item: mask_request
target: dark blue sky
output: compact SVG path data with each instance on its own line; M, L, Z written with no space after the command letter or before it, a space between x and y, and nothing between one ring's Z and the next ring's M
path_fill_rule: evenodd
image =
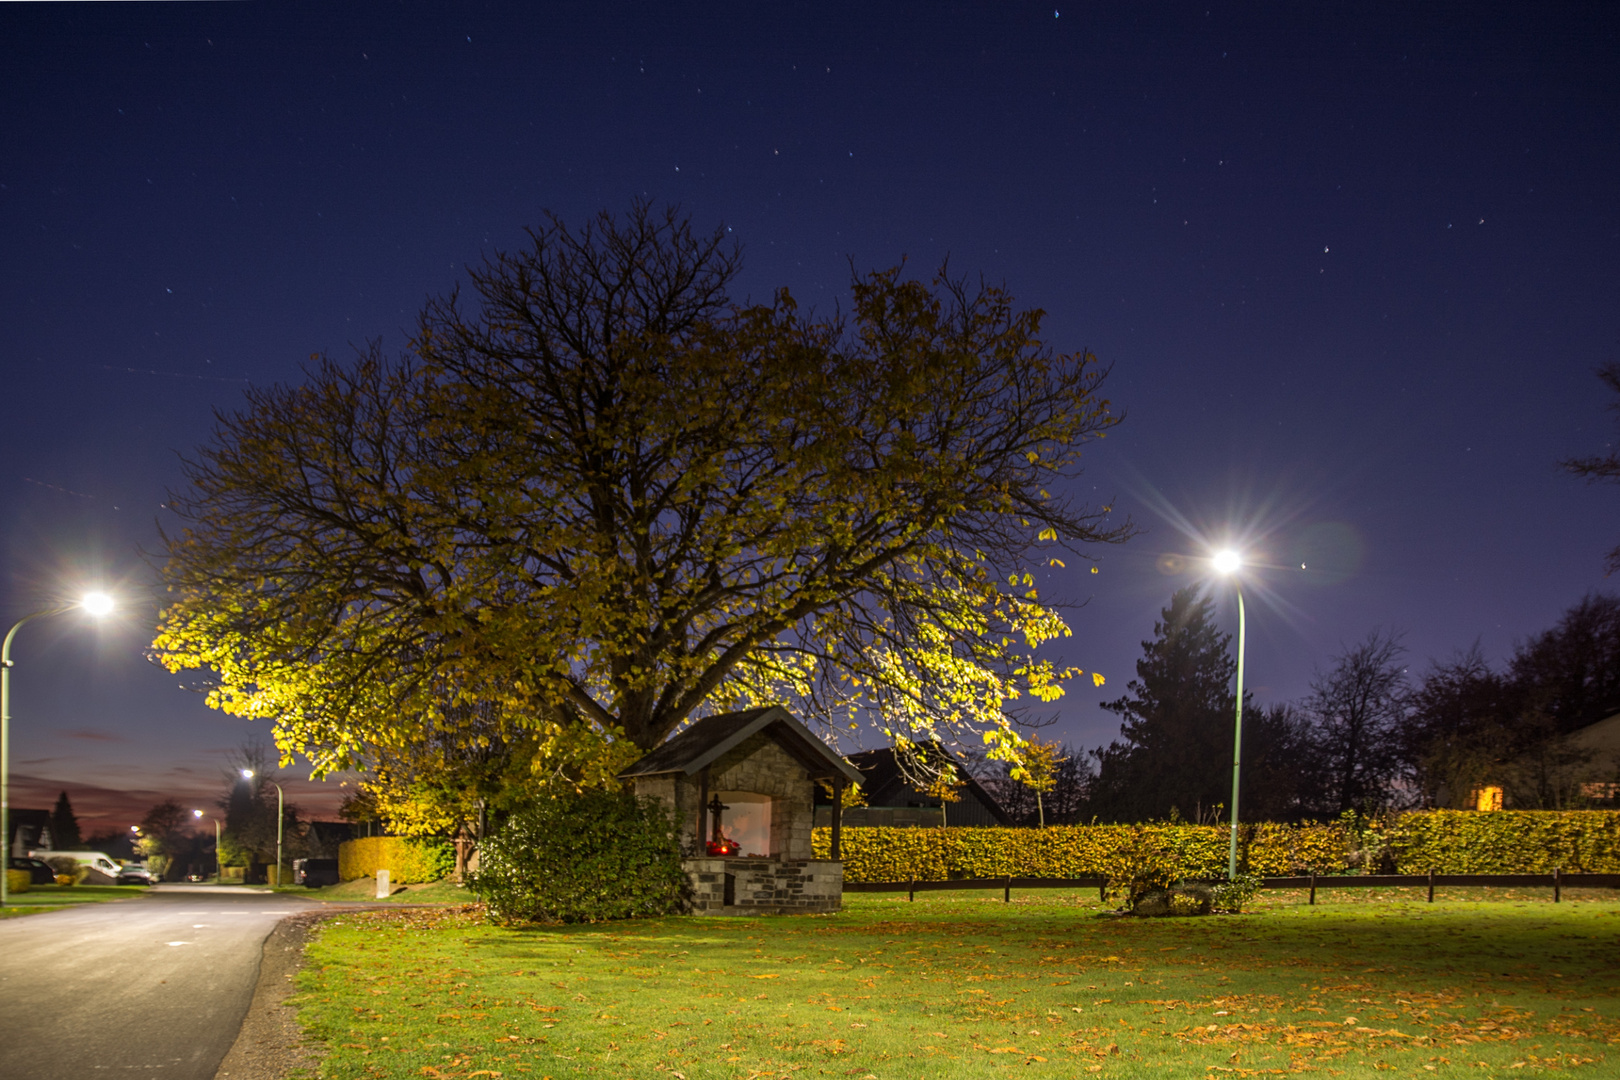
M397 346L421 302L550 209L572 220L645 194L731 228L747 249L746 287L759 297L784 284L806 303L834 304L854 266L938 264L1004 281L1021 301L1044 308L1053 345L1091 348L1114 367L1108 391L1128 419L1095 453L1079 493L1113 503L1147 530L1126 547L1044 583L1048 594L1078 602L1067 658L1109 677L1104 690L1073 687L1057 730L1093 746L1116 730L1097 702L1121 693L1157 612L1186 577L1167 556L1199 550L1183 528L1258 530L1272 559L1251 604L1250 677L1263 701L1298 697L1339 647L1378 626L1405 630L1416 669L1477 639L1496 660L1603 582L1602 555L1620 539L1620 498L1559 473L1559 458L1603 450L1615 432L1592 368L1616 357L1620 288L1620 9L1612 5L1088 4L292 5L252 4L0 6L0 371L0 506L5 540L0 613L14 616L83 578L117 581L132 599L120 624L93 632L67 616L24 629L14 650L14 805L41 805L63 786L100 822L122 824L163 794L200 805L249 727L214 713L143 659L158 601L140 559L178 462L249 383L296 380L307 357L377 337ZM335 804L331 791L297 786L312 808Z

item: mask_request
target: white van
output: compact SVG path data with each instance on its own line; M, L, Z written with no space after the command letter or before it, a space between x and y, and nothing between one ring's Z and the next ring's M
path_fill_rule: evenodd
M122 867L104 852L89 851L47 850L29 850L29 857L45 860L64 857L71 858L80 865L86 867L89 873L85 880L87 884L106 885L115 884Z

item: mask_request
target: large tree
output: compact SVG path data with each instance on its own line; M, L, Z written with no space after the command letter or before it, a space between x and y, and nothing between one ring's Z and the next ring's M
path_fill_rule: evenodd
M1332 670L1316 675L1304 707L1313 727L1313 736L1322 771L1327 807L1336 812L1351 810L1369 812L1387 806L1395 794L1393 785L1399 773L1401 732L1408 712L1408 690L1403 647L1398 634L1374 630L1367 638L1336 656Z
M1609 453L1565 459L1559 463L1567 471L1595 483L1620 483L1620 450L1610 448ZM1596 373L1613 397L1607 408L1620 414L1620 362L1609 362L1599 367ZM1620 570L1620 545L1608 552L1606 559L1607 570L1611 573Z
M1541 714L1556 734L1566 734L1620 712L1620 598L1595 592L1567 610L1553 627L1521 643L1510 662L1508 676L1515 692L1517 709L1522 715Z
M1061 496L1085 445L1119 420L1099 393L1104 373L1091 354L1055 352L1040 339L1041 311L1017 309L1006 291L945 276L919 282L895 268L856 277L844 317L802 312L784 289L766 303L738 304L729 295L741 261L720 230L702 236L676 213L637 205L623 220L603 215L576 231L553 217L522 250L495 255L470 273L471 299L458 292L426 304L407 354L393 359L375 347L347 366L322 359L301 386L254 390L242 411L220 415L214 439L186 463L190 486L168 502L182 526L168 531L161 573L171 595L154 649L169 668L208 673L212 704L238 715L274 718L279 745L327 769L367 760L371 748L456 724L454 705L489 702L533 727L543 746L589 734L605 746L652 747L704 710L784 700L838 727L867 718L895 737L978 731L1008 754L1015 739L1007 715L1022 699L1055 697L1067 672L1030 654L1068 627L1035 593L1031 550L1042 543L1084 556L1085 544L1123 539L1129 529Z
M1214 627L1214 601L1194 586L1177 591L1155 625L1155 639L1146 642L1127 695L1102 707L1121 716L1122 739L1096 752L1100 771L1093 788L1093 812L1110 820L1144 820L1177 814L1189 820L1207 819L1214 807L1230 802L1234 709L1232 683L1237 668L1229 652L1230 636Z

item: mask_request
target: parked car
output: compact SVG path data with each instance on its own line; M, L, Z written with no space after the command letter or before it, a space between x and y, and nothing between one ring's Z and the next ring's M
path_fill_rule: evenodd
M116 885L153 885L153 877L145 866L138 864L129 864L121 867L115 878Z
M339 884L338 859L295 859L293 863L293 880L295 884L313 887Z
M41 859L35 858L12 856L9 865L12 870L26 871L30 873L31 884L40 884L49 885L55 883L55 871L45 862Z

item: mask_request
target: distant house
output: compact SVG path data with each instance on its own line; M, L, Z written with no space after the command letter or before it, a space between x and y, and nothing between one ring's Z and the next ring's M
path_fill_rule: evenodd
M1620 804L1620 713L1540 743L1518 757L1498 763L1484 783L1469 790L1461 807L1481 811L1592 804L1602 807Z
M7 813L10 835L8 839L8 851L11 857L24 857L30 849L52 848L51 827L51 812L47 810L34 810L13 808Z
M1581 792L1585 797L1598 802L1613 803L1620 800L1620 713L1579 729L1567 736L1566 741L1571 748L1587 756L1587 766L1591 778L1581 783Z
M1012 821L995 798L941 743L912 743L909 750L919 764L908 767L903 758L908 755L891 747L852 754L846 759L864 774L861 786L867 806L845 808L842 824L847 827L870 826L914 827L946 825L952 827L1011 826ZM959 799L942 808L940 799L926 791L927 781L917 782L918 768L937 770L949 764L963 784L957 791ZM823 826L831 824L831 795L817 787L816 825Z

